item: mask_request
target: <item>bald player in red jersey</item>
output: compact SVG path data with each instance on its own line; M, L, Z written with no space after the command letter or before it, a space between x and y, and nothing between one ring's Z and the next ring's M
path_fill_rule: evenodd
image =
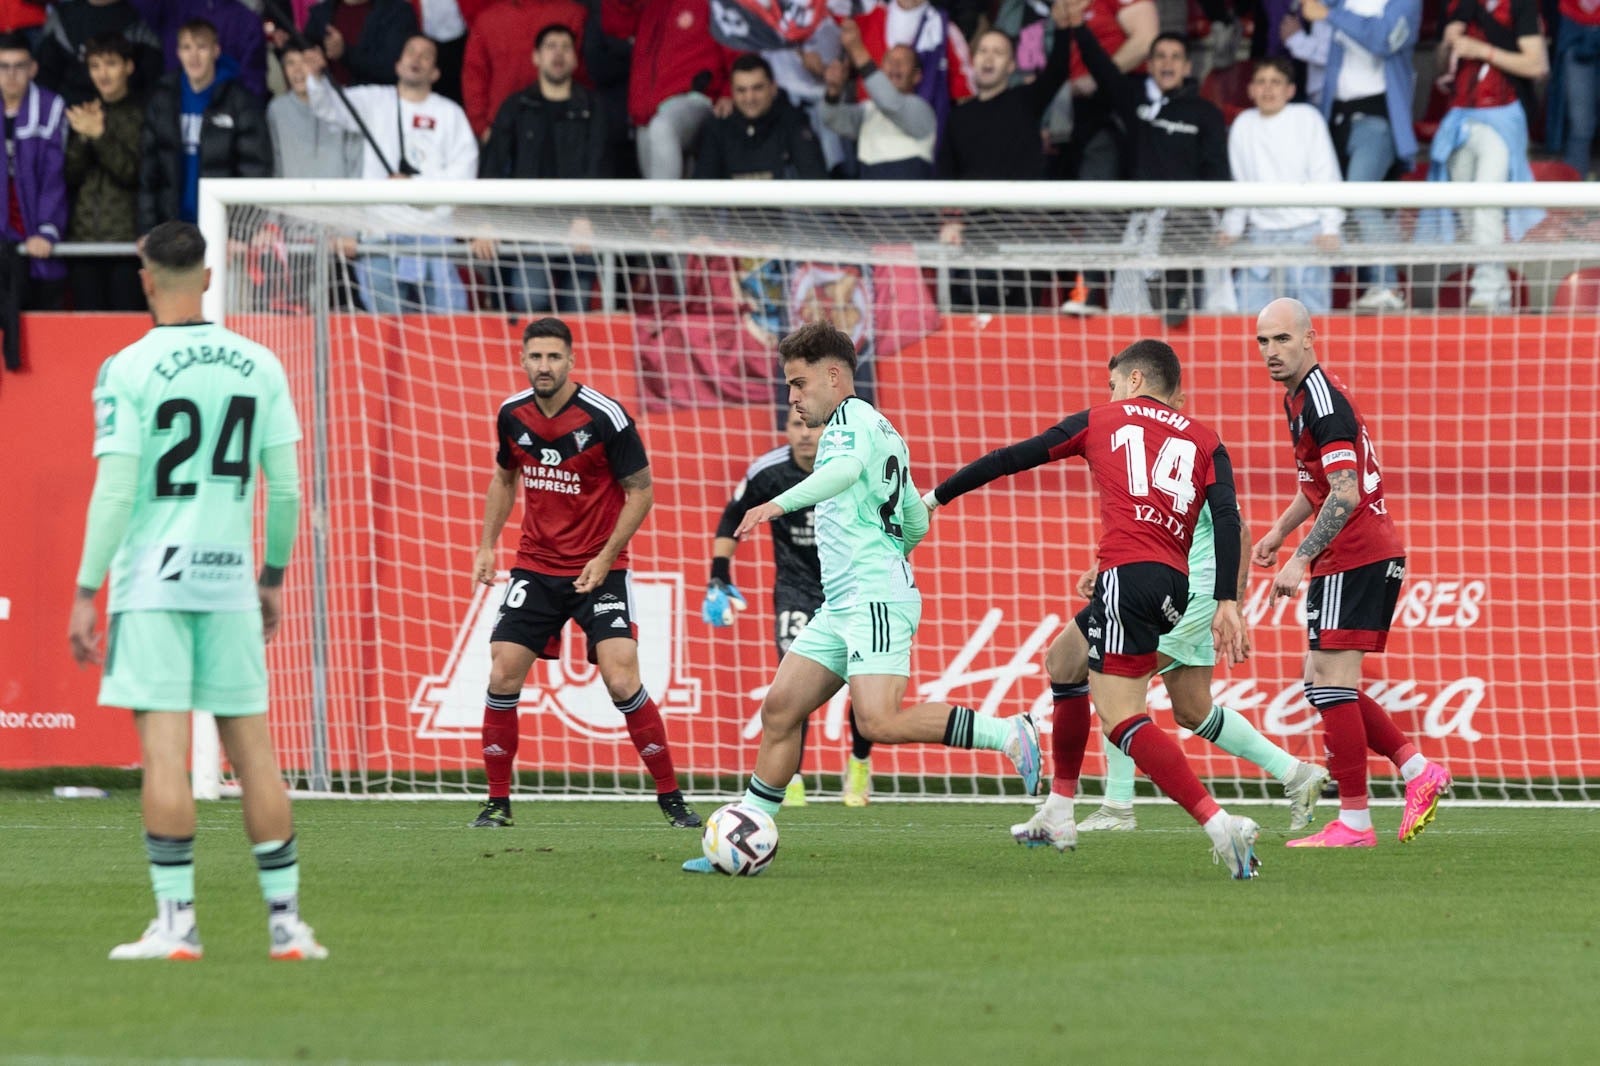
M699 828L701 818L687 806L679 788L659 708L641 682L627 545L654 503L648 457L633 420L616 400L569 378L574 365L571 332L562 320L548 316L530 323L523 332L521 363L531 387L505 400L498 413L496 468L487 492L482 538L474 562L475 581L493 584L499 536L513 508L517 483L523 486L524 503L518 552L490 644L492 658L482 737L489 795L472 827L512 826L509 795L519 737L518 706L527 675L537 657L551 657L564 624L570 619L584 630L590 655L656 787L658 803L672 827Z
M1146 690L1156 668L1158 640L1178 624L1188 600L1188 553L1201 506L1209 504L1215 530L1217 611L1212 628L1218 650L1237 663L1248 655L1248 641L1236 598L1241 546L1239 514L1228 453L1215 433L1173 405L1182 389L1180 361L1172 348L1159 340L1140 340L1109 361L1112 400L1072 415L1034 438L988 453L943 482L924 499L933 509L998 478L1076 455L1088 461L1102 510L1097 576L1092 600L1076 621L1088 640L1089 683L1053 677L1055 776L1051 794L1031 820L1012 828L1019 844L1074 849L1077 835L1072 806L1091 724L1091 694L1107 737L1204 827L1217 857L1237 880L1256 876L1255 843L1259 830L1254 820L1227 814L1200 783L1175 740L1156 727L1146 712Z
M1405 570L1404 546L1388 510L1380 468L1364 421L1343 384L1319 365L1314 348L1316 336L1308 310L1297 300L1281 298L1270 303L1258 316L1256 341L1271 378L1286 388L1284 404L1301 490L1265 536L1252 549L1253 562L1271 568L1287 535L1315 514L1315 522L1273 581L1272 598L1293 596L1309 570L1311 579L1306 602L1310 645L1304 676L1306 697L1323 718L1330 776L1339 784L1341 815L1316 834L1287 842L1289 847L1371 847L1377 842L1368 807L1367 748L1393 761L1406 780L1406 801L1397 837L1408 843L1433 819L1440 796L1450 789L1450 773L1425 758L1375 701L1359 690L1364 655L1384 651Z

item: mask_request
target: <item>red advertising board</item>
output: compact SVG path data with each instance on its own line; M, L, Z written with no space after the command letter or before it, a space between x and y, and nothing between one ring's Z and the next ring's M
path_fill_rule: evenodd
M1448 759L1458 777L1507 780L1600 774L1600 732L1572 667L1593 657L1599 563L1594 539L1597 435L1586 407L1600 373L1599 321L1415 315L1384 319L1338 318L1323 349L1325 362L1353 388L1370 425L1408 554L1408 575L1388 654L1368 659L1367 686L1429 753ZM328 708L333 767L401 774L474 768L496 591L472 586L469 575L493 453L493 411L519 384L515 325L488 316L394 322L349 315L329 323L335 356L326 394L328 508L308 507L284 632L273 652L278 733L290 763L303 751L311 689L310 528L325 531L330 562ZM778 442L775 405L666 405L637 354L648 339L629 317L592 315L577 323L578 376L635 412L651 454L657 504L634 550L642 669L689 771L748 770L759 738L754 717L774 664L765 544L742 547L735 572L752 605L732 630L708 629L697 616L716 517L748 461ZM72 665L63 635L91 476L89 387L101 356L144 330L147 318L99 320L88 348L82 319L33 321L34 371L0 382L0 444L7 456L0 533L0 767L133 763L137 752L125 715L94 708L95 676ZM940 514L913 560L926 599L910 692L1005 714L1045 707L1042 650L1078 608L1069 587L1093 555L1095 511L1082 465L1060 464L988 488ZM923 490L982 451L1032 434L1105 394L1104 358L1155 324L1130 318L947 317L934 333L876 361L875 399L908 438ZM1247 521L1261 531L1296 491L1278 390L1258 366L1251 336L1214 326L1171 337L1184 359L1189 410L1218 429L1232 452ZM638 757L571 632L562 659L537 665L524 693L521 767L636 772ZM1303 602L1267 603L1268 571L1257 571L1245 605L1256 648L1250 664L1218 671L1218 696L1300 756L1320 755L1319 730L1300 693ZM317 423L310 371L310 321L238 323L278 347L291 371L310 447ZM875 753L878 773L993 774L1003 769L996 756L912 747ZM1189 740L1205 774L1229 776L1255 771ZM818 739L830 752L818 768L834 770L842 707L833 707Z

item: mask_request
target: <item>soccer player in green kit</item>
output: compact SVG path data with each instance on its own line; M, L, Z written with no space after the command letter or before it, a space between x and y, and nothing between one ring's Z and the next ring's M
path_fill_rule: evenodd
M901 707L910 673L911 644L921 617L921 598L906 557L928 531L928 513L912 481L907 446L890 421L853 393L857 356L850 337L824 321L796 329L779 344L779 352L792 406L812 427L824 427L812 474L791 489L747 512L735 535L741 537L782 514L813 506L825 601L783 657L762 707L762 736L755 769L742 802L776 816L800 758L800 723L847 683L863 736L879 744L934 743L1004 752L1015 764L1030 796L1038 790L1040 761L1036 728L1026 714L1000 720L948 702ZM710 873L709 860L699 856L682 864L686 872Z
M211 712L242 790L244 819L268 909L269 956L286 960L322 959L328 954L298 914L299 870L291 810L267 727L268 688L264 646L280 625L283 577L298 526L300 492L294 445L302 436L281 365L273 352L202 318L202 297L210 282L203 237L190 223L169 222L153 228L141 244L141 280L156 326L145 337L104 362L94 391L97 472L68 632L78 663L103 663L100 703L133 709L141 746L143 822L158 915L139 940L113 948L110 959L197 960L203 953L195 918L194 862L195 812L186 774L191 709ZM259 474L267 478L265 564L257 575L253 563L253 510ZM110 568L108 645L101 655L94 599Z

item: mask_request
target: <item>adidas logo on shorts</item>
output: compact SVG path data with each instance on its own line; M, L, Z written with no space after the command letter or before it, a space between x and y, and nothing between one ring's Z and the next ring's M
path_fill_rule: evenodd
M858 650L852 652L848 661L857 663L865 661Z
M610 628L627 628L627 623L622 616L617 616L613 621Z

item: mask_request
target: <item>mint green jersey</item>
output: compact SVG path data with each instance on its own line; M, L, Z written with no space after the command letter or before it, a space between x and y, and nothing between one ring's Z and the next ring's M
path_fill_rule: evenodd
M271 351L216 324L159 326L103 363L94 392L96 426L95 457L116 454L138 457L139 475L128 529L111 565L110 613L133 610L226 611L257 609L253 540L254 505L262 454L266 449L295 442L302 436L281 363Z
M860 463L863 472L846 490L815 505L814 517L825 606L836 609L852 607L861 602L920 602L906 555L926 532L927 512L912 481L907 445L891 423L868 402L852 396L840 404L828 421L819 442L815 467L851 457Z
M1189 574L1189 587L1191 596L1202 595L1209 600L1214 589L1216 571L1214 549L1214 537L1212 517L1208 502L1202 504L1192 535L1192 546L1188 556Z

